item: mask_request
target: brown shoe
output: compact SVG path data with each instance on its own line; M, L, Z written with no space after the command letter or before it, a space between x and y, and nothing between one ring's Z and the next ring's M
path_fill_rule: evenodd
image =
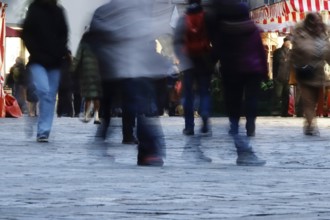
M146 157L142 157L138 158L138 160L137 165L142 166L156 166L160 167L163 166L164 162L162 158L163 157L155 156L144 156Z

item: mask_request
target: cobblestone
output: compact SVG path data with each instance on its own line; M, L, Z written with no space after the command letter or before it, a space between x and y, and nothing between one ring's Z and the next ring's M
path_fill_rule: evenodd
M250 140L258 156L268 161L265 167L240 167L235 164L236 154L232 139L227 135L228 125L226 117L212 118L212 137L195 137L195 144L199 144L204 154L212 159L212 163L196 163L182 158L189 158L189 153L183 149L192 142L182 135L183 119L179 117L167 117L161 118L167 145L167 157L163 168L136 167L136 146L121 144L121 119L114 118L109 136L106 142L95 142L94 137L97 124L84 124L74 118L56 118L49 143L43 144L35 142L35 127L31 126L32 118L24 117L20 119L0 118L0 219L12 220L71 219L79 220L132 219L159 219L163 220L184 219L228 219L232 220L287 219L330 219L329 199L330 195L330 118L318 118L321 137L303 136L302 131L303 118L258 117L256 137Z

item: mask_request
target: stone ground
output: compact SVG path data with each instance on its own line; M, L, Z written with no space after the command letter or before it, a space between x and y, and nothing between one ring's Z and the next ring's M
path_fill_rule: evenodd
M228 125L226 117L212 118L212 137L203 137L187 138L182 135L183 119L179 117L163 117L161 120L166 138L167 157L163 168L136 167L136 146L121 144L121 119L114 118L109 138L104 142L95 142L94 137L97 124L85 124L74 118L55 118L50 143L36 143L31 118L25 117L18 119L5 118L0 120L0 219L13 220L34 220L49 219L64 220L75 219L79 220L140 219L147 220L202 219L256 220L317 219L321 220L330 219L330 118L318 118L321 137L303 136L302 131L303 118L259 117L257 123L257 135L250 140L258 156L267 160L266 167L241 167L235 165L236 153L232 140L227 134ZM183 149L193 143L199 145L205 155L213 159L212 163L196 163L192 159L191 153Z

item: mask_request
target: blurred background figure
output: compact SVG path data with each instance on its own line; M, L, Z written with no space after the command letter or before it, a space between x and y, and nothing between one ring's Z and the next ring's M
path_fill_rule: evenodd
M82 120L85 122L89 122L91 119L93 113L94 117L94 124L100 124L101 122L99 117L100 101L102 95L101 88L101 79L99 71L98 62L96 57L94 53L91 48L92 47L91 43L90 32L86 32L83 36L81 40L78 48L77 53L74 59L73 67L72 68L73 74L77 74L77 76L72 76L75 78L79 78L80 88L81 92L81 96L84 100L84 112Z
M213 5L215 17L214 26L212 33L212 42L214 53L220 61L220 69L223 79L224 94L227 111L229 117L230 127L229 134L233 136L238 155L237 160L237 165L252 165L257 166L264 165L266 161L259 159L254 153L247 139L239 135L239 124L244 94L245 96L246 136L254 136L256 127L255 123L257 115L258 97L261 81L268 78L267 61L259 29L249 17L249 11L247 5L242 3L236 3L233 1L220 1L214 0Z
M280 115L283 117L289 116L288 112L289 104L290 84L289 86L290 70L290 52L291 42L289 37L285 37L283 41L284 41L282 46L274 51L273 56L273 71L274 89L272 109L272 115Z
M127 1L117 0L113 0L96 9L90 27L90 31L93 36L93 46L99 61L102 84L103 97L102 101L104 122L101 127L101 134L105 139L110 122L110 112L113 100L113 88L120 85L121 89L127 93L124 101L127 109L132 115L137 117L137 127L138 149L137 164L143 166L162 166L164 162L163 159L165 155L165 144L163 132L158 117L146 117L148 110L150 94L155 94L155 79L164 78L168 67L160 57L156 55L155 40L157 37L155 31L156 23L152 15L153 1L147 0L133 0Z
M34 84L33 83L31 73L29 68L27 65L26 72L26 96L28 108L28 115L31 117L35 117L39 114L38 111L38 97L36 93L36 88Z
M11 81L10 78L12 78L13 84L12 89L12 93L13 95L16 99L22 112L25 113L27 112L26 97L26 87L25 89L26 83L26 75L25 64L23 58L19 57L17 57L15 63L10 69L9 78L9 82Z
M184 16L179 19L175 32L174 39L174 46L176 55L178 59L180 71L183 71L183 101L185 125L183 130L183 134L188 135L194 135L194 129L195 125L194 120L195 86L196 84L196 92L199 97L199 111L202 121L201 133L208 133L209 131L210 100L210 86L214 65L210 56L211 48L207 25L208 16L205 12L201 4L201 0L188 0L189 4L187 8Z
M320 92L326 84L326 80L324 68L325 64L330 62L330 52L329 33L325 23L323 23L321 15L317 13L309 13L303 22L297 24L294 30L292 44L292 58L291 62L294 66L298 85L300 89L304 115L305 119L304 126L304 135L319 135L316 119L316 109L319 98Z
M66 20L63 9L57 4L57 0L34 0L29 6L27 14L23 25L22 38L30 54L28 69L31 73L32 80L35 87L39 102L39 114L37 132L37 142L47 142L51 131L55 111L56 95L57 93L61 75L60 70L63 60L63 58L68 50L67 48L68 36L68 29Z
M57 110L57 116L60 117L73 117L74 112L73 105L73 94L72 90L73 84L72 79L71 72L70 72L73 60L72 56L71 51L67 51L66 55L63 58L63 62L61 68L61 77L58 91Z

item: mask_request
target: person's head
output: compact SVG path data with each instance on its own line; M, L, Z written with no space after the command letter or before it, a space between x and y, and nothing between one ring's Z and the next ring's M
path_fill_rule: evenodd
M310 34L315 35L319 35L325 32L326 31L326 27L322 20L322 18L320 14L315 12L312 12L307 14L305 19L304 22L304 27L308 30Z
M23 64L24 62L23 58L21 57L17 57L15 61L17 64Z
M232 21L245 21L250 19L249 10L248 6L244 3L240 3L233 0L232 1L226 0L215 0L213 1L214 11L215 9L219 19L227 20Z
M188 0L188 4L201 4L201 0Z
M290 48L291 46L291 41L289 37L285 37L283 40L283 46L287 48Z
M44 4L55 5L58 3L58 0L35 0L36 3L40 3Z

